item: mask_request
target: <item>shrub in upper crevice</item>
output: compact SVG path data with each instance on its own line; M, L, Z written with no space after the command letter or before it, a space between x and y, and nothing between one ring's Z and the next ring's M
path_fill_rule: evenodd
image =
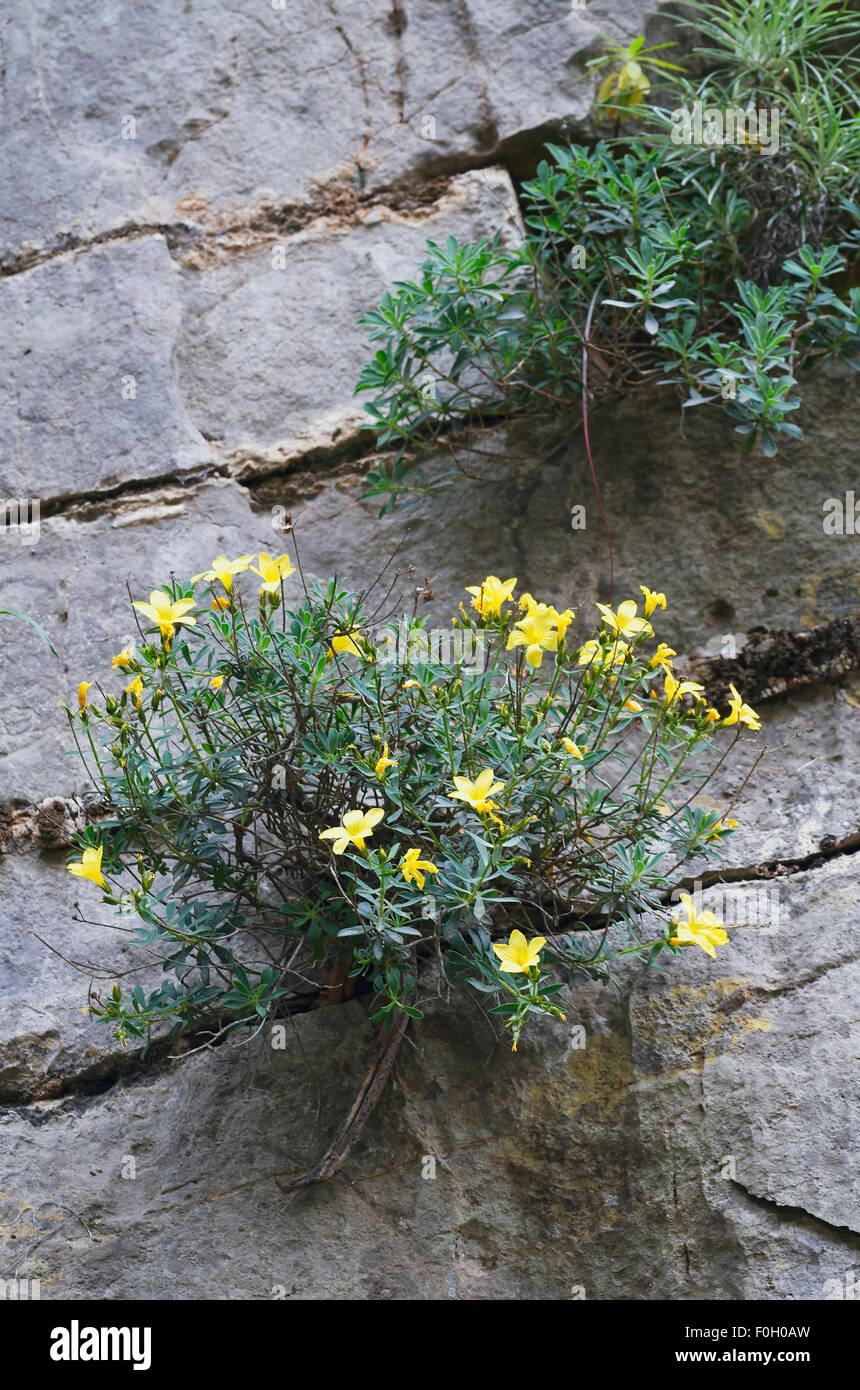
M684 410L715 402L731 416L747 450L773 456L780 436L797 438L798 378L813 365L843 361L860 368L860 289L855 285L860 247L860 117L857 113L860 16L835 0L794 0L786 5L728 0L723 4L695 4L695 25L708 44L695 51L708 67L696 78L638 41L593 63L602 70L597 112L615 131L592 147L548 145L548 158L521 191L526 235L519 246L505 247L500 234L474 243L431 243L416 279L398 283L362 321L377 349L358 380L380 445L398 448L394 458L370 475L371 490L389 511L401 493L431 491L452 480L453 473L428 481L413 469L417 451L444 448L458 463L486 426L521 415L566 411L582 400L584 349L589 349L588 399L600 401L655 387L674 394Z

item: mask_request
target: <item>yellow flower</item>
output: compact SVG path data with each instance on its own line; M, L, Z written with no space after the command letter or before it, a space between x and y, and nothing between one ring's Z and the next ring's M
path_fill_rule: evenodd
M628 116L640 120L642 114L633 109L640 104L650 89L650 83L639 64L629 56L620 69L610 73L603 79L598 92L597 100L600 105L606 105L606 117L615 120L624 120ZM612 102L615 97L621 98L617 105Z
M209 687L215 690L220 690L223 683L224 678L223 674L219 674L211 679Z
M432 862L420 859L420 849L412 848L407 851L399 867L407 883L415 882L421 891L425 885L425 872L437 874L438 870Z
M633 638L643 633L653 636L653 630L650 624L643 618L637 617L637 603L633 600L626 600L619 605L617 611L613 611L609 606L600 603L596 605L603 615L603 622L621 638Z
M533 967L539 967L540 959L540 950L546 945L546 938L538 936L527 942L526 938L520 931L515 929L511 933L508 944L493 944L492 948L500 960L499 971L507 973L527 973Z
M554 617L558 628L558 638L560 642L564 639L567 629L575 616L575 612L567 608L563 613L559 614L554 607L550 607L550 611Z
M706 839L716 839L718 842L726 832L737 827L738 822L730 818L723 820L718 820L710 829L706 834Z
M253 555L242 556L232 561L219 554L213 561L210 569L192 577L191 583L196 583L202 579L209 581L220 581L229 594L232 590L233 576L248 569Z
M624 701L624 707L632 712L640 712L643 707L639 701L632 697L631 697Z
M664 691L667 705L671 705L675 701L687 694L693 695L697 700L702 698L700 693L705 689L700 683L689 681L677 681L671 673L667 672L664 679Z
M668 646L666 643L661 641L657 649L650 659L650 665L653 669L659 667L663 669L665 673L670 674L672 665L671 658L677 655L676 651Z
M375 765L375 773L378 778L382 779L387 768L397 766L397 762L389 757L389 747L388 742L384 743L382 756L378 759Z
M705 711L705 718L710 723L714 723L720 719L720 715L718 710L712 707L708 707Z
M403 684L403 689L408 689L418 687L420 687L420 681L413 679L408 679Z
M87 701L87 692L92 683L84 681L78 685L78 700L79 708L82 712L85 709Z
M712 911L702 911L697 915L694 900L688 893L681 892L680 897L683 906L682 913L674 916L671 923L675 928L675 934L669 938L670 945L677 946L697 945L711 957L716 958L715 946L727 943L729 939L722 922L718 921Z
M722 721L726 726L741 722L757 732L761 727L760 717L748 704L744 703L734 684L730 685L730 714Z
M133 605L159 627L162 638L173 638L175 624L196 625L196 618L184 616L194 605L194 599L183 599L173 603L167 593L156 590L151 592L149 603L135 601Z
M131 693L137 704L140 709L142 699L143 689L143 684L141 676L139 674L130 684L125 687L126 692Z
M349 654L362 657L366 654L357 643L363 640L359 629L352 629L350 632L336 635L331 641L331 652L339 654Z
M101 866L103 854L103 845L96 849L88 848L83 851L81 861L67 865L69 872L76 876L91 881L100 887L106 887L107 885L101 871Z
M630 649L627 643L617 640L610 649L605 649L598 640L591 639L580 648L577 655L578 665L588 666L594 663L600 666L618 665L623 664L629 654Z
M525 653L526 661L532 666L536 668L541 667L544 651L556 652L558 648L558 616L554 610L543 604L535 604L526 615L517 622L508 637L507 650L524 645L526 649Z
M280 591L281 579L285 579L295 572L288 555L284 554L274 558L264 551L259 553L259 567L251 566L251 570L262 578L264 582L260 587L260 593Z
M560 615L554 606L538 602L529 592L524 592L519 601L519 607L526 610L529 617L551 618L558 628L558 639L562 639L575 616L575 611L567 609Z
M496 774L490 769L484 769L474 781L461 776L454 776L455 790L449 794L449 798L461 800L480 813L495 808L490 798L504 787L504 782L494 780Z
M665 610L667 605L666 598L664 593L651 591L647 586L639 585L640 589L644 596L645 601L644 606L644 613L646 618L650 617L656 607L660 607Z
M585 746L581 747L576 743L567 737L563 737L561 741L563 746L568 753L579 760L583 760L584 755L589 749Z
M503 582L496 575L489 575L480 586L466 586L466 592L470 593L473 597L471 606L483 617L500 615L502 605L512 600L517 581L516 577Z
M231 599L227 594L213 597L211 603L211 609L216 612L220 612L231 609Z
M363 850L365 838L372 835L374 828L384 817L384 809L374 808L366 812L356 809L343 814L341 825L322 831L318 838L334 840L333 850L335 854L342 854L351 842L358 850Z
M125 670L135 658L134 648L131 645L125 648L112 659L112 668Z

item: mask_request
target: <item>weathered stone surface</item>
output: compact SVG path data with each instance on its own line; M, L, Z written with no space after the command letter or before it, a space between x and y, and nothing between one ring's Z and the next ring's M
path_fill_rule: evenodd
M0 1015L0 1104L61 1091L72 1078L96 1082L115 1061L120 1048L105 1026L95 1026L84 1012L89 982L104 995L127 970L133 970L132 981L154 987L161 977L160 967L148 968L147 954L127 943L133 921L116 915L115 909L100 904L98 891L67 873L64 853L11 853L0 857L0 891L4 905L0 955L0 991L4 1003Z
M261 0L249 6L205 0L182 12L166 0L147 0L130 11L111 0L98 0L83 18L76 7L16 0L4 15L3 37L5 60L3 166L14 174L0 220L0 257L13 259L31 248L51 250L69 236L87 241L123 226L188 222L209 225L242 220L255 208L308 202L334 188L385 186L419 172L455 167L494 152L500 143L549 127L584 124L594 82L582 79L584 61L599 45L598 32L634 35L641 27L645 4L590 4L584 11L565 0L540 0L525 11L516 0L391 5L391 0L330 0L313 10Z
M741 826L725 847L729 880L703 897L733 927L716 963L688 950L666 975L627 965L620 1002L591 984L570 995L567 1025L537 1025L516 1056L465 996L443 1008L428 980L427 1018L401 1050L392 1086L343 1173L328 1186L287 1197L272 1182L319 1157L352 1100L373 1035L364 1002L300 1013L284 1053L261 1037L175 1063L159 1054L142 1065L83 1012L89 974L150 984L160 968L122 935L126 923L65 871L61 841L77 811L57 799L88 790L58 706L84 678L117 689L109 658L136 635L126 596L201 570L215 554L299 546L306 571L365 585L397 553L401 595L431 580L435 598L421 610L446 627L466 585L492 571L561 606L582 606L587 629L608 589L607 551L577 421L519 426L488 439L500 458L468 466L485 476L379 521L354 457L363 403L351 391L370 349L355 322L397 278L415 276L426 240L518 232L511 176L527 174L542 140L587 129L592 80L580 77L603 32L631 37L646 27L642 0L455 0L328 0L318 13L296 4L95 0L87 8L14 0L2 17L0 160L8 173L0 223L0 295L6 368L0 388L0 496L42 499L41 535L0 541L0 607L28 612L49 630L59 663L28 626L0 617L0 1185L0 1270L42 1279L42 1297L319 1299L782 1299L840 1297L860 1259L857 1188L858 855L817 856L860 828L856 765L858 676L765 704L763 734L736 750L706 794L723 811L763 743L771 749L733 811ZM653 397L591 412L593 454L614 535L617 601L647 583L668 593L657 631L680 652L723 651L757 624L795 629L860 612L858 537L825 535L822 504L857 487L856 377L836 372L803 383L805 440L782 446L776 460L745 459L725 417L677 411ZM571 529L571 507L582 504L587 529ZM291 511L295 537L273 529Z
M766 861L814 855L832 839L840 842L860 828L860 779L855 755L860 729L860 679L853 677L838 691L820 687L793 698L766 703L761 708L762 730L755 738L747 732L696 803L723 812L738 797L732 816L740 823L726 844L726 861L735 866L749 866ZM764 755L754 773L751 765L763 751ZM748 773L751 779L741 792Z
M518 237L519 215L511 180L502 169L486 169L455 177L439 200L421 212L401 213L376 206L357 225L340 227L325 219L282 241L271 237L240 254L227 254L200 273L188 270L183 279L183 322L176 353L181 390L197 427L219 446L219 457L238 463L241 471L265 472L315 447L327 447L357 430L367 417L363 399L353 396L359 373L372 353L359 320L398 279L415 279L427 239L443 243L448 234L468 242L504 229L507 241Z
M506 225L509 237L518 235L518 213L511 181L504 171L492 168L456 176L430 207L408 215L376 207L354 226L323 220L290 237L271 231L178 251L174 261L162 235L121 240L60 257L0 282L0 303L7 328L8 370L0 387L0 495L51 501L176 475L207 465L271 468L313 448L328 447L366 419L363 403L353 398L356 379L369 354L366 333L357 322L396 278L414 275L428 239L474 240Z
M178 388L173 360L180 319L177 269L161 236L104 245L78 255L69 255L0 282L0 309L4 324L6 368L0 386L0 496L46 500L117 487L127 482L178 473L212 459L212 450L193 425Z
M42 1283L42 1296L426 1299L562 1298L617 1299L827 1298L856 1259L860 1229L850 1136L857 1131L856 1093L848 1081L859 1038L851 1000L858 981L849 870L844 866L801 876L790 887L799 909L787 934L738 929L717 966L696 950L685 954L670 977L631 971L620 1007L590 985L572 995L569 1025L536 1026L515 1056L465 1001L448 1010L434 1003L397 1062L395 1082L343 1174L324 1187L285 1197L271 1175L292 1174L321 1152L349 1102L373 1035L356 1002L300 1016L296 1042L277 1052L265 1040L192 1058L173 1072L145 1071L98 1096L67 1098L7 1113L1 1132L12 1176L4 1185L5 1260ZM426 1155L436 1155L435 1178L424 1178ZM585 1047L578 1046L573 1024L585 1026Z

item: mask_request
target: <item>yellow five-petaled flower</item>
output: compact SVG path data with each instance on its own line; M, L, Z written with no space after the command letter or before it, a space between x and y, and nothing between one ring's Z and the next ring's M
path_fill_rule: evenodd
M242 556L232 561L219 554L213 561L210 569L192 577L191 583L196 583L202 579L209 581L220 581L229 594L232 590L232 584L233 576L248 569L253 555Z
M386 741L383 746L383 751L375 765L375 774L378 778L382 779L387 768L397 766L397 762L389 757L389 746Z
M265 552L260 552L259 557L259 567L251 566L252 572L258 574L264 582L260 587L261 596L264 592L274 593L280 590L281 581L296 572L287 554L283 554L275 558Z
M142 677L138 674L130 684L125 687L125 690L132 695L139 709L142 701L143 687Z
M738 822L730 818L718 820L706 833L706 838L720 840L725 833L737 828Z
M69 864L67 869L75 876L92 881L99 887L106 887L107 885L101 871L101 866L103 854L103 845L96 849L90 848L83 850L81 861Z
M672 918L674 933L669 939L670 944L674 946L697 945L712 958L716 957L715 946L727 943L729 939L722 922L718 921L713 912L706 910L697 913L695 903L690 894L683 892L679 894L683 911Z
M667 706L688 694L694 696L697 700L701 700L704 686L699 683L690 681L677 681L671 672L666 672L664 678L664 685Z
M132 604L159 627L162 637L168 639L173 637L175 624L196 625L196 619L185 615L194 607L194 599L171 600L168 594L163 591L156 590L151 592L149 602L136 601Z
M745 724L755 731L760 730L761 726L760 717L749 705L745 703L734 685L732 683L729 688L730 692L730 713L722 722L727 726L740 722Z
M399 866L405 880L409 883L414 881L421 891L425 885L425 872L436 875L439 871L432 862L420 858L420 849L412 848L407 851Z
M511 933L508 943L498 944L494 942L492 948L500 960L499 971L507 973L528 973L533 967L539 967L541 950L546 944L546 938L538 936L528 942L523 933L515 928Z
M664 593L651 591L646 585L639 585L640 589L644 597L644 613L646 618L649 618L657 606L665 610L667 605L666 597Z
M587 666L595 664L602 668L608 666L623 664L630 654L630 649L627 643L617 639L611 648L605 649L600 642L594 639L589 639L579 650L577 654L577 661L579 665Z
M466 592L470 593L473 597L471 606L483 617L500 615L503 604L512 600L517 578L512 578L502 582L496 575L489 575L480 586L466 586Z
M555 612L544 605L540 605L544 612L534 611L527 614L515 624L513 631L508 635L507 650L521 646L525 646L525 658L530 665L536 668L541 667L544 651L556 652L558 648L558 630Z
M354 655L360 657L365 657L366 653L358 643L364 640L358 628L345 632L332 637L330 653Z
M359 809L350 810L343 815L341 824L321 832L319 838L323 840L330 839L334 841L333 850L335 854L342 854L350 843L360 850L365 849L364 839L372 835L374 828L384 819L384 810L380 808L373 808L365 812Z
M633 638L642 634L653 635L651 624L644 619L637 616L637 603L633 600L626 600L619 605L617 610L613 611L609 606L600 603L596 605L601 612L603 621L612 631L622 638Z
M654 668L661 667L667 674L671 673L672 663L671 658L677 655L676 651L661 641L658 645L657 649L650 659L650 666Z
M474 781L462 776L454 775L455 790L449 793L450 799L457 799L466 803L479 813L494 810L494 803L490 800L494 794L503 789L505 783L495 780L495 774L492 769L484 769Z

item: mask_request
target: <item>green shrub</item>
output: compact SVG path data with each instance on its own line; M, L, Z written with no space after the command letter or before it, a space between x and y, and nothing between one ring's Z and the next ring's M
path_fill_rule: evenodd
M260 555L250 593L250 556L217 561L197 580L156 591L134 606L145 621L139 645L114 657L115 691L84 680L68 721L99 790L101 816L80 836L71 872L96 884L121 914L138 918L133 939L161 957L166 979L154 989L91 995L90 1008L124 1040L219 1020L227 1030L286 1012L313 988L325 994L328 970L364 980L377 996L373 1018L388 1029L399 1014L418 1018L432 965L483 993L516 1039L531 1014L562 1017L557 992L585 976L611 984L614 960L628 954L653 963L697 943L710 953L728 938L717 921L688 898L681 909L665 905L678 866L694 855L712 856L735 823L697 803L715 760L714 735L760 724L735 691L724 714L707 705L701 685L677 680L667 644L654 645L651 619L666 599L643 588L644 617L633 600L594 612L597 630L491 576L473 587L449 629L429 631L413 617L376 629L371 595L355 596L337 581L300 583L288 558ZM193 586L204 581L213 606L201 608ZM283 593L290 580L301 592L289 603Z
M503 246L500 234L476 243L430 243L417 279L398 283L362 321L378 348L358 380L380 446L396 446L395 456L370 476L371 491L389 511L401 493L431 491L453 480L456 469L429 482L412 468L418 451L443 447L456 458L484 428L522 414L566 411L582 402L586 351L592 365L585 398L600 401L655 387L674 393L685 411L715 401L733 418L747 450L773 456L780 436L799 437L797 379L810 366L843 360L860 369L860 291L855 284L860 246L860 125L856 58L844 45L860 41L860 16L835 0L796 0L776 7L768 0L693 5L699 31L711 41L692 58L709 66L696 78L637 42L592 64L611 67L599 86L597 115L614 122L615 138L600 138L593 148L553 146L522 194L525 237L519 246ZM705 121L703 131L721 144L678 143L680 113L745 112L743 137ZM766 146L761 126L750 138L748 112L770 112ZM636 138L618 132L634 122Z

